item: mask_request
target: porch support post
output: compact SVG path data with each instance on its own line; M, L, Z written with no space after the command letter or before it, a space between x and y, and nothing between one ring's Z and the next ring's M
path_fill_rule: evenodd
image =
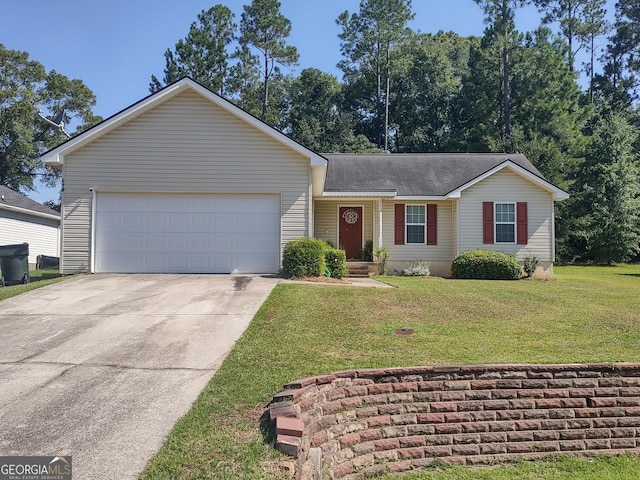
M378 219L378 247L382 247L383 246L382 241L383 243L383 236L382 232L383 218L382 199L380 198L379 198L377 203L378 205L378 214L379 218Z

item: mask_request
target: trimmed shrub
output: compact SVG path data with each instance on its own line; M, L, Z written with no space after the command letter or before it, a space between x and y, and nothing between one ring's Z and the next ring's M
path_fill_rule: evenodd
M516 280L522 277L522 268L513 255L508 255L501 252L481 250L471 250L462 253L455 258L452 264L451 271L454 278L465 279L511 280Z
M408 268L404 269L402 273L405 276L429 276L430 272L429 265L430 267L430 262L422 260L417 260L411 263Z
M285 276L294 278L303 277L312 277L324 275L326 267L325 260L325 252L330 248L325 241L307 238L301 238L293 241L286 244L283 250L282 267L282 271Z
M332 278L340 279L345 277L348 273L348 269L346 263L346 255L345 251L337 249L332 249L325 250L324 257L326 266L329 271Z

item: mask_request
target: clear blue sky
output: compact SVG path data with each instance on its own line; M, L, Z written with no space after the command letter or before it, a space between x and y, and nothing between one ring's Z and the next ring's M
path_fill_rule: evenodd
M96 114L107 118L149 94L148 85L152 73L161 78L164 65L163 53L185 35L199 12L218 3L227 5L236 15L236 23L239 23L242 6L251 0L114 0L107 1L77 0L3 0L1 8L2 22L0 41L6 48L29 52L31 59L41 62L48 70L54 69L67 77L81 79L97 96ZM291 74L311 66L340 77L336 65L340 58L338 31L335 20L342 11L357 12L360 0L281 0L281 12L293 22L289 43L297 47L300 54L299 66L292 69ZM412 7L416 17L410 26L423 32L454 31L463 36L481 35L484 28L482 12L473 0L413 0ZM533 30L538 25L540 16L534 8L517 11L516 20L521 31ZM40 202L58 198L58 191L39 186L37 192L28 192L30 197ZM607 0L612 13L614 0Z

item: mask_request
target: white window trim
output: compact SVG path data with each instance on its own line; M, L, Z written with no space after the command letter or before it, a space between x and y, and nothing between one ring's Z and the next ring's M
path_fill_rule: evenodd
M494 202L494 244L507 245L513 245L517 244L517 202ZM497 205L513 205L514 213L514 222L498 222L497 217ZM514 238L514 242L498 241L498 235L497 228L498 224L505 225L513 225Z
M405 204L405 226L404 230L405 240L404 245L422 245L426 244L427 234L427 204ZM409 223L407 220L408 207L421 206L424 208L424 223ZM408 242L408 225L416 226L414 225L423 225L423 242Z

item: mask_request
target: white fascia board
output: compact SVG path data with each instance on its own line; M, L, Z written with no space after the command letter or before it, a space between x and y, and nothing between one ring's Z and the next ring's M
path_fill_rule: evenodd
M444 201L448 200L449 197L441 196L410 196L406 195L404 196L398 196L397 195L396 200L408 201Z
M376 192L372 191L368 192L335 192L323 192L322 196L325 197L372 197L377 198L381 197L392 198L396 197L397 192Z
M569 194L549 182L509 160L508 160L452 191L447 194L445 198L460 198L462 191L482 181L492 175L506 168L508 168L514 171L553 195L553 199L559 201L569 198Z
M311 164L311 169L312 197L317 197L322 196L326 178L327 166L325 165L320 166Z
M39 217L54 220L60 221L60 215L56 215L39 212L19 207L7 205L0 204L0 208L3 209L27 215Z
M183 79L149 96L116 114L112 117L50 151L42 157L42 161L47 164L63 164L63 159L59 154L65 154L73 151L149 109L188 89L192 89L217 105L243 120L302 155L309 159L311 166L327 166L326 159L289 138L285 135L228 101L188 78Z
M44 163L50 166L58 168L61 168L64 163L64 156L62 153L58 153L54 155L48 155L44 157L43 158Z

